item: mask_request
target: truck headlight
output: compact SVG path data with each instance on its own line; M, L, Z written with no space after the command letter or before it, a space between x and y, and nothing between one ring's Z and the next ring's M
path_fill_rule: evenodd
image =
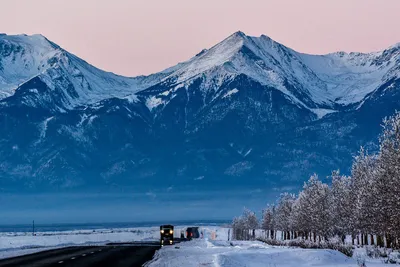
M165 233L164 232L164 230L160 230L161 234Z
M173 230L169 230L171 231L168 233L173 234Z

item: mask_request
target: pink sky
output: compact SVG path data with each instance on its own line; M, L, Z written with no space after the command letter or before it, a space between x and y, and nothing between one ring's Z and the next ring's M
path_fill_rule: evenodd
M257 36L264 34L300 52L319 54L337 51L354 51L367 52L381 50L400 41L400 0L204 0L24 0L5 0L1 2L0 31L9 34L32 33L41 33L67 50L81 57L97 67L120 74L131 76L156 72L188 59L204 48L208 48L240 29L248 35Z

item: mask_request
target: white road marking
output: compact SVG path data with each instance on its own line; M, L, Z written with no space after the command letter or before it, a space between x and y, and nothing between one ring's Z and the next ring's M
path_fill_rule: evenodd
M82 254L83 257L87 256L85 255L87 254Z
M76 257L72 257L71 260L74 260L75 258Z
M96 252L91 252L89 253L94 254Z
M62 261L57 262L60 264L61 264L64 262Z

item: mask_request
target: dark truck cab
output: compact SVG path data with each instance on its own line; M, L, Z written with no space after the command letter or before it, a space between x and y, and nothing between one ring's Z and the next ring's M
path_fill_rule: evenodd
M172 225L161 225L160 228L160 242L161 246L166 245L173 245L174 241L174 226Z
M188 240L192 240L193 238L197 239L195 238L200 238L199 229L199 227L188 227L186 230L186 237Z

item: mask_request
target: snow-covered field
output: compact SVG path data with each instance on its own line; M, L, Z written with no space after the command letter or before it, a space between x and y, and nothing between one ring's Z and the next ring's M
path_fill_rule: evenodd
M107 229L91 230L64 231L56 232L37 232L35 236L30 233L0 233L0 259L10 257L22 255L55 248L76 245L103 245L110 242L120 242L147 241L158 240L159 236L159 227L143 227L141 228Z
M229 228L214 227L201 227L200 229L204 234L204 238L171 246L164 247L157 252L153 260L149 263L147 267L203 266L228 267L256 267L260 266L267 267L285 267L294 266L298 267L319 266L331 267L335 266L342 267L354 267L358 266L355 258L349 258L339 252L330 250L305 249L270 246L257 241L228 241ZM159 227L154 227L135 228L67 231L55 232L38 232L35 237L30 233L0 233L0 259L22 255L50 249L74 245L102 245L111 242L151 241L159 239ZM385 266L380 260L367 260L366 266L371 267ZM179 237L181 229L186 228L177 226L175 230L176 237ZM355 254L364 253L361 249Z

